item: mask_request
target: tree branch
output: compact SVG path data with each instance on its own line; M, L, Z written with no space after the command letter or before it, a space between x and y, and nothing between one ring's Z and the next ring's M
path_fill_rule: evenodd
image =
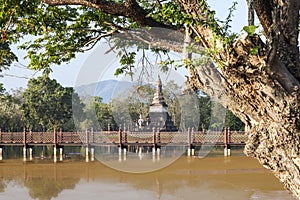
M86 51L87 51L92 49L97 43L99 41L103 38L114 35L114 34L118 32L119 29L117 28L113 29L112 31L105 33L99 35L86 42L84 45L84 47L89 47L86 49L83 50Z
M110 1L102 0L68 0L43 0L41 1L45 3L52 6L67 5L80 5L96 9L101 11L105 13L117 16L122 16L130 18L137 22L141 27L148 26L155 27L174 28L170 25L167 25L156 21L152 18L148 17L148 13L134 0L128 0L124 3L118 3Z
M298 31L299 23L299 4L300 4L298 0L277 1L254 0L255 10L264 30L266 38L268 39L270 51L275 51L275 56L279 57L280 60L295 78L300 82L300 65L298 44L298 40L299 30Z

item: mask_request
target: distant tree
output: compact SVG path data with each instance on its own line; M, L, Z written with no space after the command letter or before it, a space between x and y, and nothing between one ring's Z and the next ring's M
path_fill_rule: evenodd
M129 93L130 93L126 100L128 102L128 106L129 112L133 122L137 122L140 116L140 114L145 121L146 121L147 117L148 117L150 104L151 104L153 99L154 93L154 88L152 84L145 84L143 85L137 85L132 87Z
M112 114L112 110L110 108L110 104L103 103L102 100L104 100L100 97L95 97L95 102L98 102L94 105L95 107L96 115L98 123L102 130L106 130L105 131L109 129L111 130L115 130L117 129L117 125L114 119Z
M23 130L24 124L23 120L22 119L23 111L21 106L21 102L22 100L18 93L15 93L12 95L8 93L5 93L5 90L2 84L0 84L0 128L4 131L19 131Z
M24 99L23 107L24 113L24 121L26 122L26 126L35 130L51 130L55 128L61 128L72 119L72 102L73 88L65 88L59 84L56 80L50 78L46 75L44 75L35 79L30 79L28 83L28 88L24 91L23 95Z
M241 131L245 130L245 125L239 118L234 115L231 111L227 110L226 115L225 121L225 125L223 126L228 127L232 130Z
M80 123L80 129L89 129L93 128L95 130L102 130L107 131L108 129L112 130L116 130L117 129L117 125L113 117L111 107L110 109L110 104L102 103L103 99L100 97L96 96L91 98L88 102L85 102L85 106L83 109L83 113L84 117L81 119L83 119Z
M199 123L199 130L203 131L204 130L208 130L209 128L211 117L211 104L210 97L206 96L199 96L199 116L200 114Z
M218 123L219 125L223 125L220 127L228 127L232 130L239 130L237 131L244 130L245 124L230 111L226 109L221 105L216 102L211 101L211 97L204 95L199 95L199 111L200 117L199 130L203 130L204 129L208 130L210 127L216 127ZM212 109L214 109L214 113L212 113ZM214 118L218 118L216 119L212 119ZM218 112L219 109L219 114ZM213 114L213 118L212 117Z
M181 112L179 98L182 92L180 87L178 85L174 80L172 80L163 85L163 94L165 98L165 100L168 106L168 112L170 116L171 116L173 121L177 128L178 127L180 126L181 116Z

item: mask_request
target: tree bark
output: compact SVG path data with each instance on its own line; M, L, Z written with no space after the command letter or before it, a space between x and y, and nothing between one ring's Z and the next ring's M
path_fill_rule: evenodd
M284 183L285 187L292 193L295 198L300 199L300 134L299 130L300 126L299 120L300 106L298 73L296 63L300 61L294 57L295 54L290 54L282 61L281 56L284 51L281 47L285 49L295 45L288 41L284 41L279 38L284 37L274 29L275 38L269 38L271 42L264 44L257 35L251 36L244 34L240 36L232 47L230 52L223 48L219 48L217 53L212 55L216 61L222 61L225 66L219 76L217 70L213 70L211 66L206 67L193 66L189 67L191 76L190 81L193 88L198 88L215 98L220 102L228 102L227 107L245 123L250 128L248 141L245 148L245 153L258 159L261 164L272 171L279 180ZM208 27L199 25L193 28L195 35L201 36L202 44L208 48L212 49L216 49L216 44L223 47L222 40L213 40L213 33ZM180 1L186 10L192 17L202 12L189 1ZM264 10L262 19L268 25L274 26L272 17L268 20L269 15L266 9ZM260 49L257 55L251 55L251 49L259 46ZM270 8L266 1L259 2ZM207 78L207 74L211 77L218 77L211 80ZM288 52L295 50L288 49Z
M298 86L294 85L294 92L287 90L286 88L292 89L291 85L283 85L271 75L266 65L261 64L260 68L255 65L245 65L243 61L236 63L219 74L218 70L211 66L190 66L190 73L191 75L190 82L194 88L200 88L205 92L225 105L244 122L250 128L249 133L249 138L245 148L245 153L258 159L261 164L272 171L279 180L284 183L285 187L298 199L300 198L300 163L299 154L300 150L299 115L299 95ZM258 63L263 61L248 56L242 59L251 60ZM250 39L248 35L247 37L238 41L241 43L249 43ZM235 51L241 53L240 44ZM289 72L285 71L287 77L290 76ZM279 61L272 64L279 65ZM282 69L281 65L276 68Z

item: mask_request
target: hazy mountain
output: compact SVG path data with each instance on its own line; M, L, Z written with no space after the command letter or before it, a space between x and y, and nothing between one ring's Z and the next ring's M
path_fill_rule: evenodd
M106 80L95 83L79 86L75 88L75 90L79 95L80 96L99 96L103 98L103 102L108 103L112 97L114 98L116 97L127 90L132 87L133 83L132 82L113 80Z

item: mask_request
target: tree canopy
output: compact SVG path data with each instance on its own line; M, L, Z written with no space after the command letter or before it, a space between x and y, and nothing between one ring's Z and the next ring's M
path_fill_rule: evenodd
M24 119L27 127L36 130L50 130L56 128L63 128L68 122L72 120L72 104L73 88L64 88L55 80L50 79L48 76L41 76L40 78L34 79L29 80L28 84L28 88L24 91L23 95L24 99L23 107L24 115Z

